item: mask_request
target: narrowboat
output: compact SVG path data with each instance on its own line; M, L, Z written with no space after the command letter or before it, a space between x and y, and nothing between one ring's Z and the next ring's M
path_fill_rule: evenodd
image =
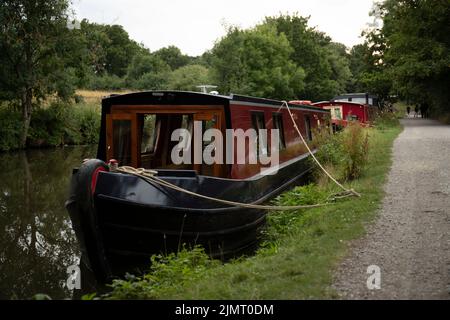
M346 94L338 96L329 101L324 101L311 104L312 105L330 111L332 126L335 131L347 125L349 121L358 121L361 125L366 126L370 125L379 109L378 104L378 100L376 96L365 93L354 93L352 94Z
M129 272L140 272L149 266L151 255L175 252L184 246L201 245L212 258L227 259L247 252L256 246L266 219L266 211L237 207L203 199L159 185L153 184L137 176L112 170L115 165L152 169L158 178L187 190L210 197L251 204L263 204L290 186L305 179L311 168L306 149L299 138L289 114L280 101L233 94L227 95L173 91L152 91L109 96L102 100L101 128L96 159L87 160L80 167L73 170L69 199L65 203L80 245L83 259L98 281L105 282ZM248 161L256 150L250 147L251 135L247 138L242 155L244 161L237 161L239 151L233 147L232 161L219 161L211 163L190 161L180 163L173 160L173 148L182 140L173 139L173 131L181 128L190 133L192 139L186 140L189 147L184 150L191 155L196 150L190 147L206 134L205 129L214 129L225 136L229 129L246 131L253 128L258 135L261 129L266 129L271 134L266 137L266 147L257 148L270 154L272 129L278 129L278 142L279 160L276 166ZM315 131L325 127L330 111L313 106L289 104L294 120L308 142L314 147L313 136ZM200 152L209 146L201 139ZM226 148L217 144L213 153L220 153L219 148ZM195 131L195 123L201 125L202 131Z

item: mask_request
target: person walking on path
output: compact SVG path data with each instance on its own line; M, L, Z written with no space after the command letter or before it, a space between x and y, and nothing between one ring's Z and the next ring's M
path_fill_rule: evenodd
M407 109L407 115L409 119L410 111L411 111L411 107L409 106L407 106L406 111Z
M419 107L420 106L416 105L415 108L414 118L418 117Z
M429 108L427 103L425 102L426 103L422 103L420 107L421 115L422 118L428 118L428 110Z

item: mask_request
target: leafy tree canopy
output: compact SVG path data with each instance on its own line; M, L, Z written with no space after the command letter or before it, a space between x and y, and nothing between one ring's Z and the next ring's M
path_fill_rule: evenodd
M190 63L192 58L186 55L182 54L181 50L178 48L174 46L168 46L170 47L162 48L152 53L155 55L165 62L168 66L169 65L172 70L175 70L186 65Z
M354 72L359 72L360 85L368 87L385 96L392 94L416 103L430 103L434 105L435 111L445 109L450 99L450 93L448 89L450 85L450 2L446 0L386 0L375 4L372 14L381 27L376 27L366 32L366 43L353 51L353 62Z
M100 75L105 73L122 77L126 75L129 64L133 57L137 54L142 54L149 51L131 39L128 34L120 25L108 25L92 23L84 19L81 23L81 32L85 39L81 45L84 45L88 56L88 63L94 73Z
M127 72L127 82L130 88L143 89L149 90L154 89L164 89L167 84L168 75L171 70L169 65L166 64L161 58L156 55L146 54L137 54L132 60Z
M207 84L211 82L208 68L201 65L191 64L193 65L187 65L177 69L170 74L168 86L169 89L175 90L198 91L197 86Z
M329 99L338 94L346 91L347 87L350 83L351 75L349 68L349 64L345 46L332 43L330 38L323 33L318 31L314 28L308 27L308 22L309 18L296 14L292 15L281 15L274 17L266 17L265 24L274 25L279 34L285 34L292 49L290 59L305 71L305 84L301 90L295 92L297 97L303 99L307 99L315 101Z
M21 141L22 146L25 145L31 117L33 106L48 95L55 92L64 96L69 95L73 90L67 77L72 72L64 73L66 58L69 54L71 36L67 26L67 18L68 2L64 0L5 0L0 2L0 66L0 99L17 101L22 112L23 128L23 133Z
M278 33L274 27L269 25L261 25L252 29L244 30L234 27L230 28L226 36L216 43L212 51L211 61L213 69L213 78L219 86L220 92L231 92L265 97L283 99L295 98L295 93L303 89L305 73L303 69L297 66L291 59L292 49L286 36Z

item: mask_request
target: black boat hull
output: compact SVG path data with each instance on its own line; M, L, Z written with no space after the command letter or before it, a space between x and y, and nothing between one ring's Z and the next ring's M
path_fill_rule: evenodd
M70 196L66 204L85 260L99 282L106 282L117 276L122 276L126 272L140 272L149 267L151 255L178 252L184 245L188 248L198 245L202 246L210 257L224 260L248 252L256 248L266 221L266 211L229 206L195 197L152 184L136 176L102 171L106 167L101 160L92 160L73 173ZM310 163L307 156L302 156L280 168L277 174L242 180L223 179L198 175L189 171L160 171L158 177L192 191L213 197L247 203L261 204L271 199L293 184L300 183L306 179L310 170Z

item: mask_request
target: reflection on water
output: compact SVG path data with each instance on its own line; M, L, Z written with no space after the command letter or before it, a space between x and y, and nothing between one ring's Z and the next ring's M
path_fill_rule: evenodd
M64 286L68 276L66 272L69 265L78 264L79 258L79 251L74 233L71 228L70 218L64 207L64 203L67 197L72 168L80 165L83 158L95 157L95 146L87 147L67 147L62 149L40 150L34 150L23 152L0 154L0 299L27 299L38 293L44 293L55 299L67 298L71 296L71 292Z

